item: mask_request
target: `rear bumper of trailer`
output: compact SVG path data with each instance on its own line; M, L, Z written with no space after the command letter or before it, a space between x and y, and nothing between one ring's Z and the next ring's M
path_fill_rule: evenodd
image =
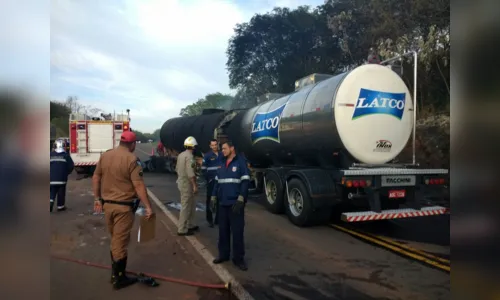
M423 207L419 210L415 209L407 208L388 210L383 210L379 213L371 211L355 212L347 212L341 214L341 220L345 222L359 222L380 220L399 219L406 218L423 217L446 214L450 211L446 207L438 206L431 206L429 207Z

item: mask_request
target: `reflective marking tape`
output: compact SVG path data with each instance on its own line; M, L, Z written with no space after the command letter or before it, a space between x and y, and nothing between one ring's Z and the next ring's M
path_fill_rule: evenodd
M66 162L66 160L61 158L53 158L55 159L50 159L50 162Z
M354 168L346 170L342 170L342 173L347 176L351 175L355 176L360 175L407 175L428 174L448 174L448 170L444 169L414 169L392 168L375 168L365 169L361 168L357 169Z
M78 166L90 166L97 165L97 162L75 162L75 164L73 165Z
M346 222L357 222L379 220L395 219L415 217L420 217L445 214L449 211L447 208L439 206L433 206L431 207L424 207L420 210L411 209L407 209L385 210L380 213L375 212L371 211L359 212L350 212L342 214L341 219Z
M218 183L241 183L241 180L239 179L228 178L226 179L217 179Z

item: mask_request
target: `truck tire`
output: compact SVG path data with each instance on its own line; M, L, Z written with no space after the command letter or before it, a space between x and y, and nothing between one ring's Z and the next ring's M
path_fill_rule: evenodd
M265 175L265 186L263 187L265 198L265 205L268 211L274 214L280 214L284 212L284 189L282 181L280 177L275 172L271 171L267 171Z
M147 163L147 168L150 172L154 172L156 168L155 167L155 162L153 162L153 159L150 159Z
M288 184L288 200L285 206L287 215L290 221L296 226L303 227L323 224L329 220L331 213L331 209L322 209L314 210L312 200L306 187L300 179L296 178L292 178Z

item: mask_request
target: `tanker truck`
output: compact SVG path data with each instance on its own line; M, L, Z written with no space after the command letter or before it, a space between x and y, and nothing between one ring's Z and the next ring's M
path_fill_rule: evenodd
M175 173L175 157L183 148L183 141L188 136L194 136L199 144L199 150L203 153L207 152L210 139L217 138L221 144L228 139L232 140L238 152L243 153L249 163L255 189L265 195L265 205L270 212L275 214L286 213L290 221L297 226L305 226L322 223L334 218L347 222L357 222L429 216L448 213L445 207L436 205L426 196L428 192L443 193L448 180L448 169L422 169L415 161L415 125L416 113L410 92L399 74L382 64L366 64L338 75L313 74L297 81L295 91L290 94L276 96L249 109L235 110L205 110L202 115L169 119L163 125L160 132L161 141L167 149L166 168ZM405 164L393 162L409 141L413 132L413 162Z

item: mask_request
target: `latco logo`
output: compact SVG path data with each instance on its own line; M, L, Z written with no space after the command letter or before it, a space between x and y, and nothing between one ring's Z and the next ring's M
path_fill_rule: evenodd
M286 103L273 110L266 113L257 113L254 117L252 124L251 139L253 144L265 139L274 141L280 143L279 132L279 127L282 113L286 105Z
M377 142L376 140L376 145L373 151L376 152L390 152L392 147L392 143L390 141L386 140L378 140Z
M356 106L353 113L352 120L365 116L376 114L383 114L390 115L400 120L401 120L404 112L406 93L393 93L371 90L362 88L360 91Z

